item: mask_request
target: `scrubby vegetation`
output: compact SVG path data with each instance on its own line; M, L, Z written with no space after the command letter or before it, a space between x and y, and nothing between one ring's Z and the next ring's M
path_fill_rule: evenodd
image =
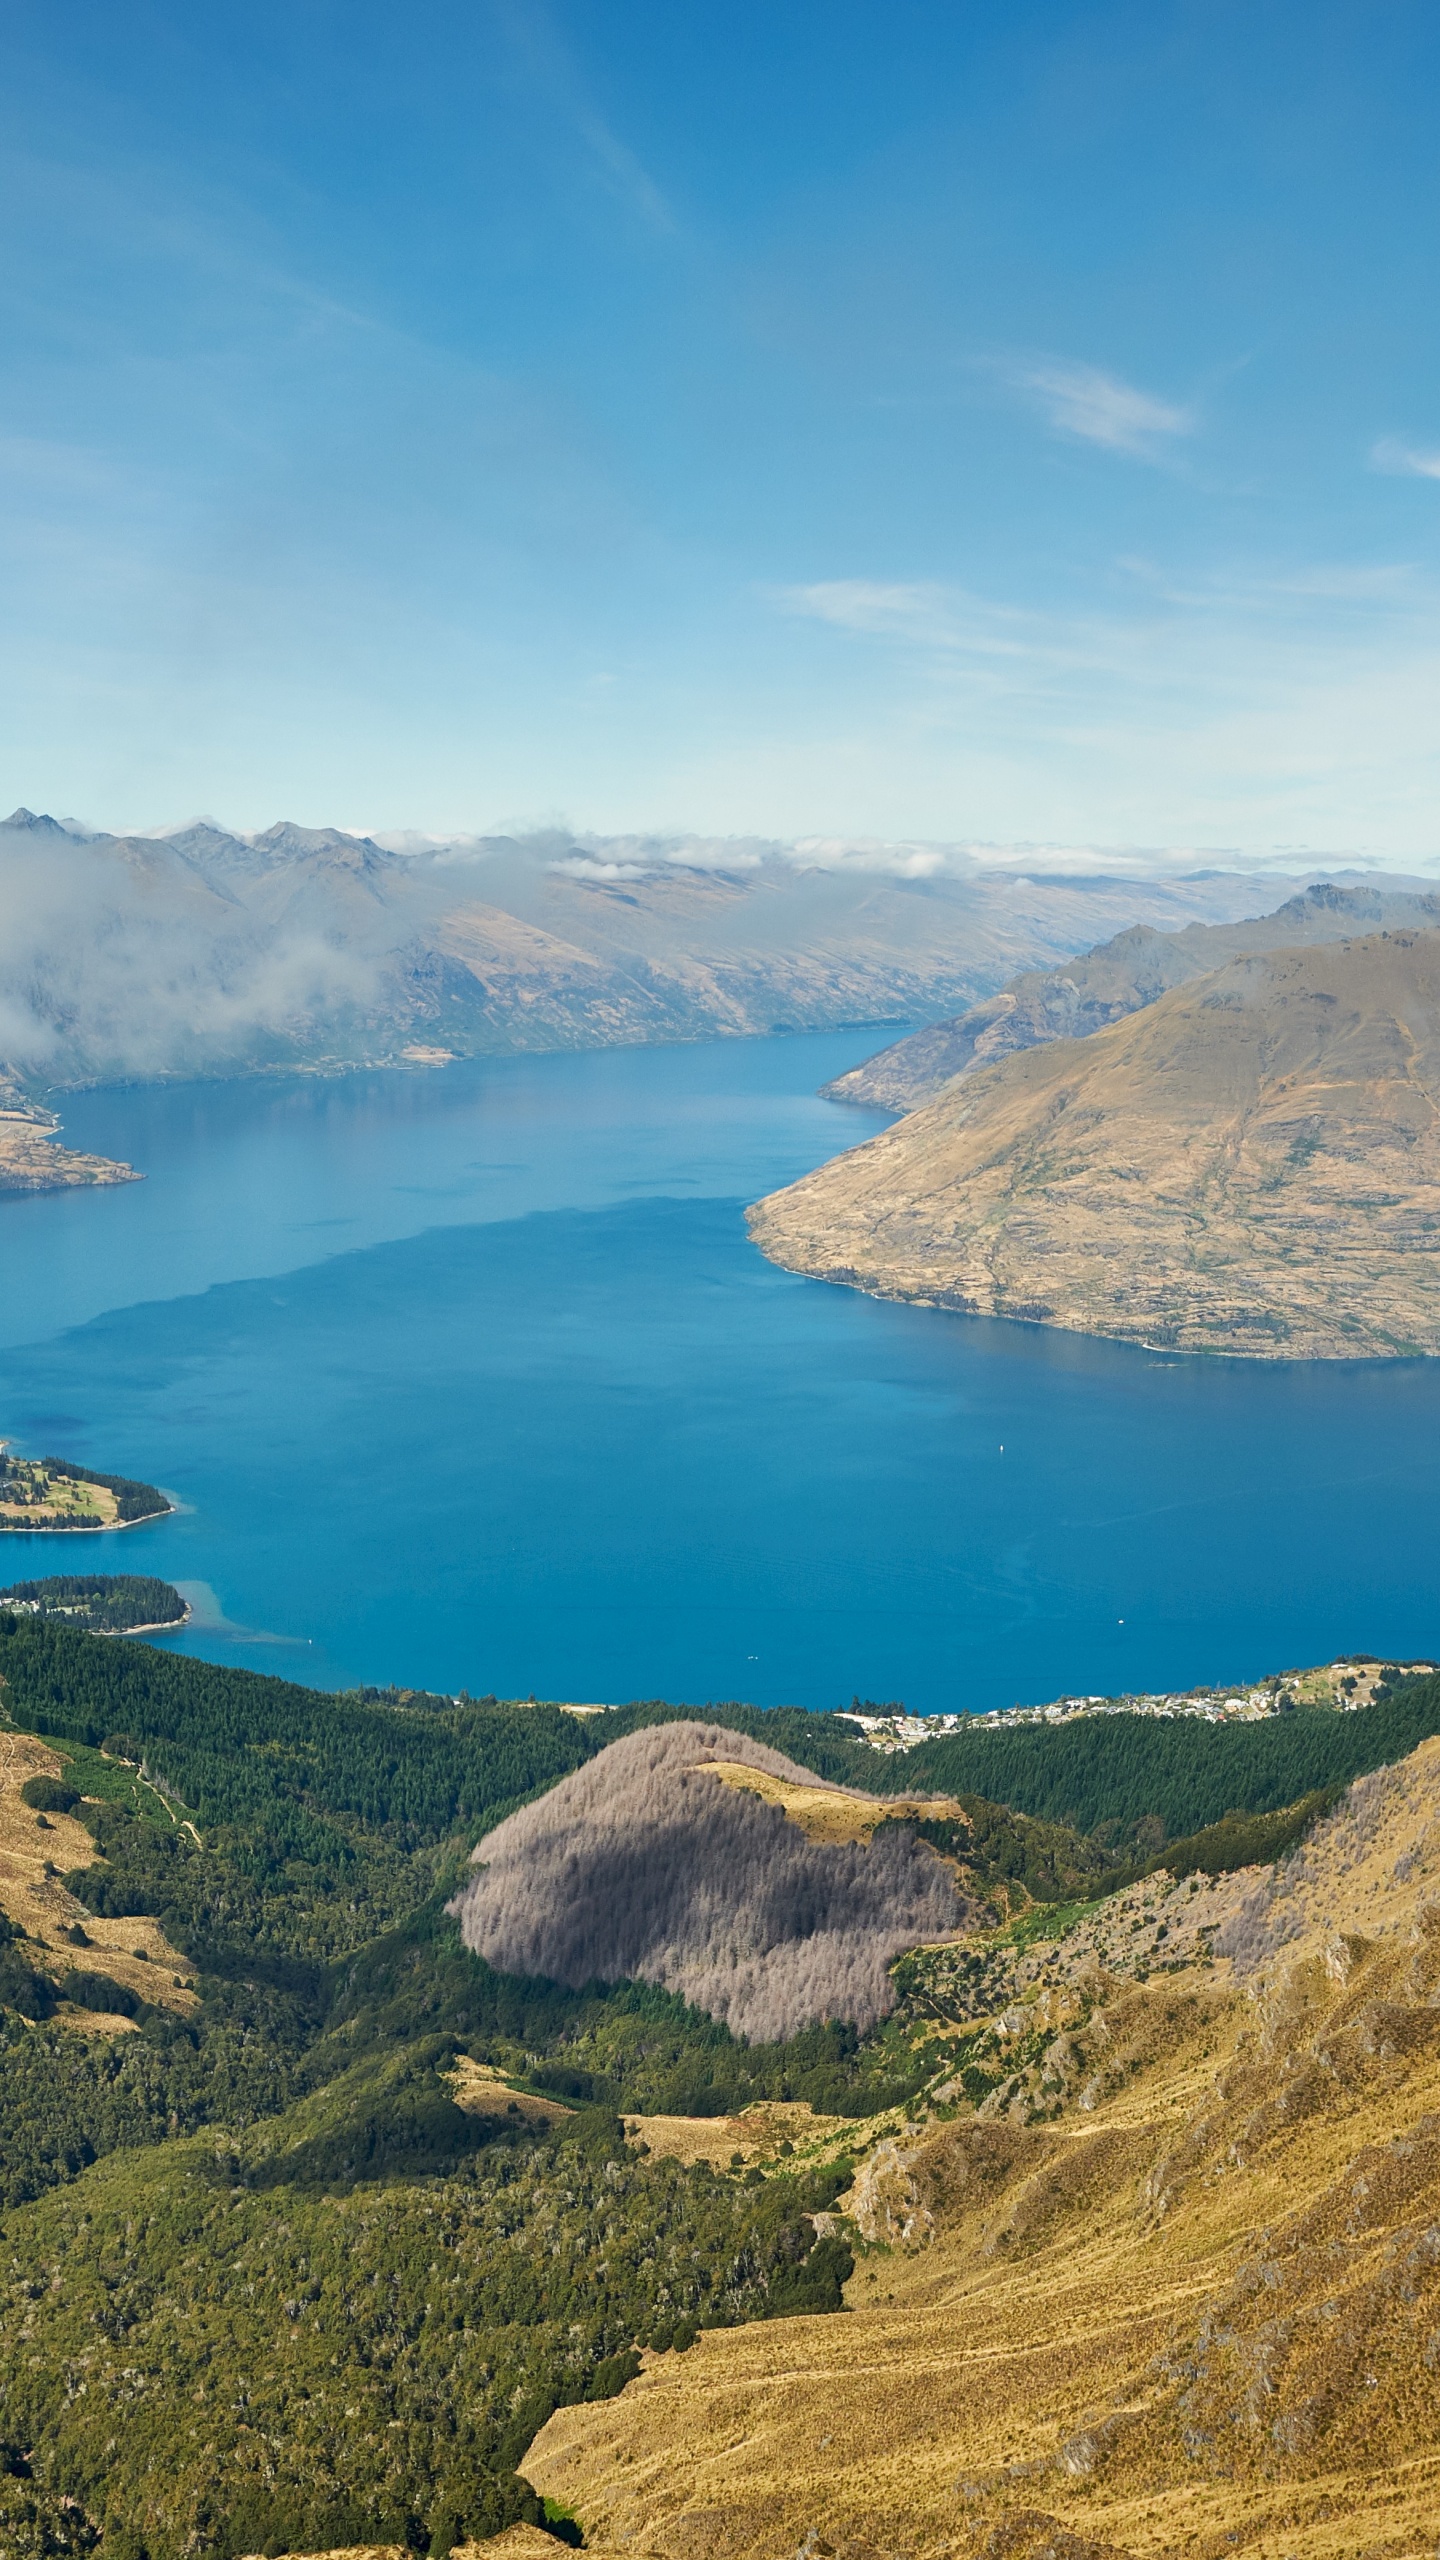
M392 2541L445 2555L458 2540L543 2514L514 2467L556 2404L612 2394L637 2370L637 2345L687 2345L698 2327L836 2305L850 2257L806 2218L835 2186L784 2177L755 2185L634 2156L613 2119L592 2111L539 2142L461 2114L436 2076L446 2051L432 2045L385 2067L369 2066L247 2140L189 2140L115 2159L7 2227L0 2331L12 2345L0 2371L0 2436L25 2447L35 2483L78 2500L110 2551L158 2560Z
M388 2539L425 2551L542 2511L513 2468L552 2405L620 2388L642 2345L686 2344L697 2323L838 2307L847 2252L813 2228L837 2181L681 2168L623 2146L620 2112L723 2117L759 2099L800 2100L833 2117L910 2104L988 1996L990 1955L953 1949L955 1985L901 1964L901 2009L868 2032L833 2018L752 2042L660 1982L589 1978L613 1961L572 1931L570 1974L503 1970L466 1949L448 1911L477 1842L536 1832L616 1735L630 1735L638 1765L682 1777L688 1744L655 1702L585 1722L552 1709L390 1692L336 1696L88 1635L67 1620L0 1612L0 1706L19 1730L51 1736L62 1774L26 1783L25 1821L84 1822L100 1856L63 1874L77 1921L62 1949L0 1931L0 2555L47 2560L104 2542L122 2560L197 2560ZM1047 1925L1158 1857L1203 1875L1288 1848L1342 1774L1322 1753L1391 1757L1440 1724L1440 1681L1425 1681L1355 1716L1308 1715L1242 1728L1100 1724L1013 1737L1049 1748L1020 1766L1015 1814L967 1785L959 1819L900 1815L847 1858L884 1888L869 1920L929 1930L956 1902L946 1858L1001 1911L1044 1913ZM988 1735L885 1761L837 1719L719 1710L725 1755L776 1767L775 1741L798 1768L888 1793L957 1785L936 1754L988 1745ZM805 1840L765 1804L693 1775L686 1783L741 1813L744 1845L787 1881L789 1930L844 1916ZM157 1921L202 1997L183 2017L112 1982L94 1934L142 1913ZM574 2111L558 2127L458 2108L448 2074L462 2055ZM77 2035L63 2010L82 2002L132 2016L132 2033ZM1114 1762L1068 1757L1089 1736L1126 1745ZM754 1883L735 1865L716 1872L735 1901Z
M1081 1839L1069 1825L1038 1821L975 1795L960 1797L963 1818L899 1814L878 1831L902 1829L961 1864L975 1885L994 1896L999 1917L1013 1900L1054 1904L1108 1889L1116 1874L1116 1862L1094 1843Z

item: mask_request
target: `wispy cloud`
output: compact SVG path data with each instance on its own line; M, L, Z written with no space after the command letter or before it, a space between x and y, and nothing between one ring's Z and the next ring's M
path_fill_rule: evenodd
M590 96L576 62L540 0L493 0L495 15L515 56L534 85L579 136L608 191L653 231L670 235L677 227L664 196L635 153L610 127Z
M782 611L848 632L946 655L964 654L1003 658L1020 653L1026 645L1021 614L935 582L889 582L860 579L838 579L776 589L772 598Z
M1440 449L1417 449L1395 438L1382 438L1372 447L1370 458L1372 468L1383 473L1440 480Z
M960 814L967 851L983 839L1134 848L1141 868L1155 865L1155 846L1223 848L1226 868L1248 854L1275 860L1275 848L1340 848L1435 869L1433 710L1440 588L1419 569L1392 562L1277 562L1268 568L1245 560L1208 578L1167 577L1156 563L1131 562L1106 594L1054 608L989 596L947 584L835 579L771 594L774 607L831 629L857 658L855 725L828 742L847 775L852 826L896 837L894 771L933 775L933 797L903 803L915 839L948 837L950 811Z
M783 588L776 598L785 610L847 630L891 637L909 637L933 642L946 637L949 615L944 589L926 582L880 582L861 579L839 579Z
M996 368L1008 385L1040 407L1052 427L1059 432L1138 459L1153 460L1166 445L1195 431L1193 411L1160 399L1093 365L1054 359L1006 361Z

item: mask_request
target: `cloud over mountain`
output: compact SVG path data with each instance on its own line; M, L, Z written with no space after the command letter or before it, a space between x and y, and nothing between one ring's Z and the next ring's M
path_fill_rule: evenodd
M207 819L156 836L91 833L20 808L0 824L0 1086L52 1092L87 1083L607 1046L917 1019L973 1002L1027 962L1052 960L1123 924L1242 912L1254 899L1250 883L1213 873L1191 879L1035 878L982 869L962 846L582 836L557 828L519 837L382 839L285 822L241 836Z

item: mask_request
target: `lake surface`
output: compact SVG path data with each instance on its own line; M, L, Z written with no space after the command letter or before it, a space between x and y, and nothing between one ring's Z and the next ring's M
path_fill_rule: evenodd
M0 1580L84 1568L157 1572L188 1587L199 1607L178 1648L327 1685L361 1681L598 1701L654 1696L836 1706L857 1695L933 1711L1253 1674L1358 1648L1405 1656L1439 1644L1440 1364L1278 1366L1167 1358L1019 1326L886 1305L775 1271L747 1243L743 1204L883 1124L814 1098L817 1084L881 1044L857 1033L459 1065L440 1074L202 1086L75 1097L65 1137L144 1168L144 1184L0 1204L0 1429L29 1455L51 1450L161 1483L186 1506L180 1517L115 1538L7 1538Z

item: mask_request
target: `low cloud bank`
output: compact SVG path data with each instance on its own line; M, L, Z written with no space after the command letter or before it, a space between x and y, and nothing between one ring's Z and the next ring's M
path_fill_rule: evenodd
M193 1073L293 1056L324 1025L361 1013L377 999L384 936L348 931L338 916L269 914L159 840L87 838L21 814L0 829L0 1058L24 1079L70 1084Z
M483 837L370 836L285 823L240 836L207 819L148 836L99 833L20 810L0 825L0 1088L44 1092L88 1083L684 1039L945 1018L1006 982L1017 966L1049 964L1128 926L1251 913L1268 902L1262 885L1216 857L893 841L575 834L559 826Z

